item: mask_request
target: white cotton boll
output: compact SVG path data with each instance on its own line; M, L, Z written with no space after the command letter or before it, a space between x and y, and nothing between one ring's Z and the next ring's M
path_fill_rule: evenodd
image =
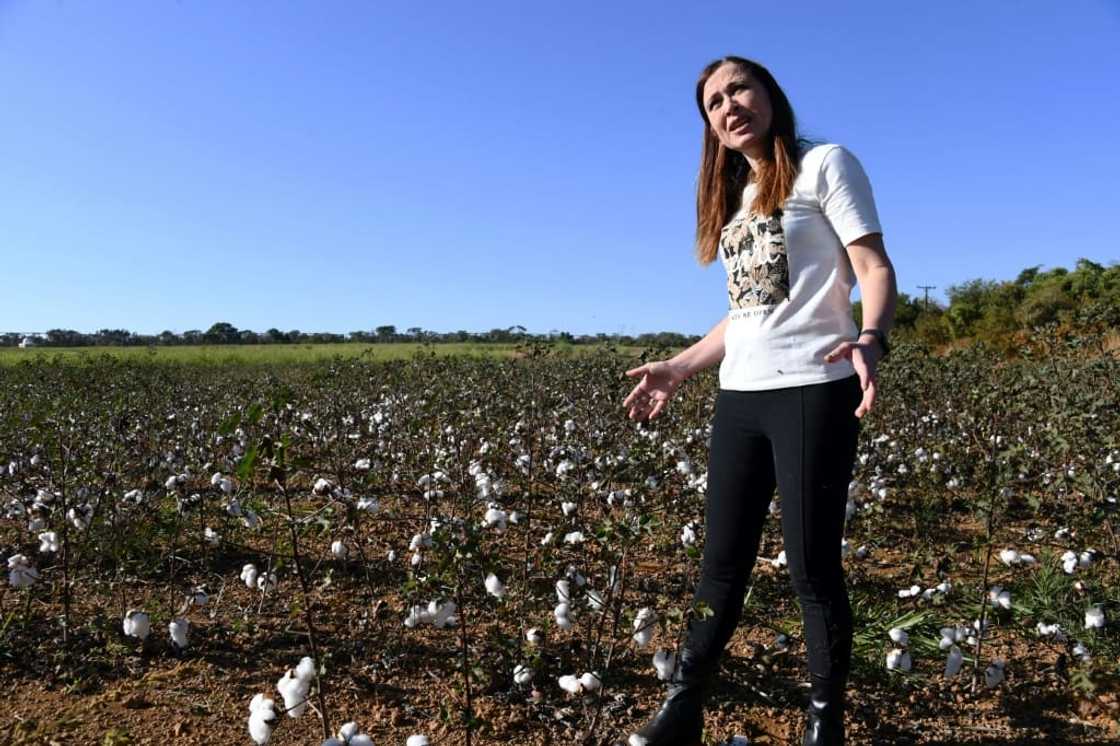
M193 590L189 596L188 594L188 601L193 605L201 607L201 606L205 606L208 601L208 593L201 587Z
M771 560L771 564L776 567L783 567L788 565L787 556L785 550L782 550L774 560Z
M1019 558L1019 564L1033 564L1036 562L1036 558L1032 555L1027 553L1020 553Z
M855 551L855 557L858 559L865 559L869 554L869 550L866 545L862 545Z
M348 549L344 542L340 540L335 540L330 547L332 555L337 559L342 560L348 556Z
M1086 610L1085 615L1085 629L1098 628L1103 628L1105 624L1105 618L1103 610L1100 605L1095 605Z
M495 574L491 573L485 578L485 585L486 589L489 593L497 598L501 598L505 593L505 587Z
M346 742L338 738L331 737L321 742L320 746L347 746Z
M347 746L374 746L374 742L368 734L360 733L352 737L346 742Z
M257 588L261 591L267 593L275 589L278 583L278 579L275 572L264 572L266 573L261 573L257 579Z
M565 691L571 694L579 694L582 690L582 686L579 678L574 675L564 675L558 678L558 685Z
M30 587L39 577L38 571L35 568L31 567L27 557L21 554L11 555L8 560L9 576L9 582L11 586L16 588L25 587Z
M418 567L422 561L422 557L421 552L417 551L411 556L410 563L412 567Z
M183 618L176 618L169 623L169 632L173 645L178 649L184 649L188 647L189 621Z
M653 663L659 680L668 681L671 676L675 666L675 653L658 649L653 658Z
M203 536L204 541L212 546L217 546L220 542L220 535L211 528L209 527L205 527Z
M412 605L410 611L403 623L407 628L414 628L418 626L420 622L425 621L428 616L421 605Z
M359 458L354 464L354 469L361 471L366 471L370 470L371 466L371 461L367 458Z
M897 594L899 598L905 598L912 597L918 595L921 591L921 587L917 585L913 585L906 589L899 590Z
M542 546L546 546L552 542L554 537L554 531L548 531L542 539L540 543Z
M38 535L40 542L39 553L54 553L59 550L60 544L57 533L53 531L46 531Z
M562 579L557 581L555 585L558 601L561 603L570 603L571 598L570 591L570 583L567 579Z
M575 544L582 543L585 539L584 535L581 531L576 531L565 534L564 543L569 544Z
M1036 626L1036 630L1040 636L1052 636L1057 640L1062 641L1066 639L1066 637L1060 625L1056 623L1052 624L1046 624L1040 621Z
M1083 569L1089 567L1093 560L1096 550L1090 549L1080 553L1077 561L1078 567Z
M378 499L373 497L365 497L359 499L357 503L357 509L371 514L379 511L380 507Z
M934 588L938 591L943 594L947 594L951 589L952 585L949 579L945 579Z
M1088 650L1082 642L1077 641L1072 649L1072 653L1083 661L1087 661L1091 659L1091 655L1089 654Z
M499 509L492 504L485 513L484 518L484 524L488 527L496 527L499 531L503 531L507 528L507 524L509 517L506 511Z
M523 685L531 681L534 674L531 668L518 664L514 670L514 680L516 684Z
M562 479L567 477L568 474L573 470L575 466L573 462L569 460L563 460L558 465L555 472L557 477Z
M526 638L528 642L534 645L539 645L543 640L543 634L539 628L534 627L526 631Z
M903 646L907 646L909 639L908 634L903 628L895 627L889 630L889 636L895 643Z
M258 575L258 571L254 564L250 563L243 566L240 576L240 578L251 591L256 585Z
M256 529L261 523L260 519L256 512L251 509L245 509L241 516L241 520L244 526L250 529Z
M250 704L250 715L248 725L249 732L253 742L259 745L268 743L277 719L274 701L257 693Z
M589 589L587 592L587 600L588 604L592 609L597 611L603 609L606 603L605 598L597 591L593 589Z
M302 681L308 682L316 676L316 670L314 660L308 656L304 656L300 661L295 670L295 677Z
M570 618L570 608L568 603L559 603L554 610L554 616L558 626L562 629L567 630L573 626Z
M46 522L41 516L34 516L29 520L27 529L29 533L34 533L39 532L46 528Z
M768 507L768 511L770 515L776 515L779 511L779 506L776 500L772 499L771 500Z
M1010 591L1003 590L1002 587L997 585L990 589L989 594L989 603L994 607L1000 607L1006 609L1011 607Z
M177 475L171 475L165 482L165 488L168 490L175 490L179 483L179 479Z
M455 622L454 614L457 610L457 604L453 601L449 601L439 606L431 616L431 623L438 628L443 628Z
M894 648L887 654L886 665L888 670L892 670L911 671L911 658L909 652L898 648Z
M945 678L953 678L960 672L963 662L963 656L960 650L956 645L952 645L947 656L944 674Z
M582 674L579 681L583 689L588 692L598 690L601 686L601 680L597 672L587 672Z
M424 735L410 735L406 742L406 746L430 746L429 739Z
M223 475L219 472L213 474L210 480L211 486L216 486L220 485Z
M999 552L999 558L1004 564L1009 566L1018 563L1020 559L1019 553L1015 550L1007 547Z
M1070 529L1066 527L1061 527L1055 531L1054 536L1055 540L1062 540L1068 538L1070 535Z
M639 648L644 648L651 640L656 627L658 616L651 608L645 607L639 611L634 620L633 625L635 631L632 636L633 639Z
M123 621L123 631L126 636L135 637L141 640L146 640L150 632L150 620L149 615L141 611L130 609L126 614Z
M561 503L562 512L564 516L569 516L575 511L577 507L577 503L570 501L565 501Z
M292 718L298 718L304 713L307 707L307 696L309 692L309 685L294 676L293 670L288 670L277 683L277 690L281 695L287 715Z
M688 522L682 529L680 537L681 543L686 547L695 545L697 540L697 536L694 522Z
M322 496L329 494L332 489L332 484L324 478L318 478L313 486L313 493L317 495Z
M92 516L92 508L88 505L80 505L70 509L67 513L67 518L77 530L84 530L89 526Z
M1001 659L997 659L990 664L985 671L985 683L990 688L994 687L1004 680L1004 668L1005 662Z

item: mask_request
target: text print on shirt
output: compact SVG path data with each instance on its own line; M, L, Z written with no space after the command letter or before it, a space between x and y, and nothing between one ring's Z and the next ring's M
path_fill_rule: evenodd
M752 213L734 218L721 231L720 245L727 269L727 283L731 309L772 309L775 305L789 299L790 293L789 265L782 222L782 212L780 208L768 217Z

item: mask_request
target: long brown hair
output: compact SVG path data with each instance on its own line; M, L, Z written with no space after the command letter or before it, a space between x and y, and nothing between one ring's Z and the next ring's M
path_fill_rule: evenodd
M716 258L721 230L733 214L739 209L743 190L751 176L751 168L745 156L722 145L712 130L703 102L703 90L708 79L722 64L731 63L745 71L767 90L773 113L766 146L765 163L754 176L758 188L750 210L765 215L770 215L780 208L790 194L799 166L798 151L803 141L798 137L795 116L788 98L767 69L755 61L732 55L713 61L703 69L696 85L696 101L704 124L701 162L697 187L697 209L696 252L701 263L708 264Z

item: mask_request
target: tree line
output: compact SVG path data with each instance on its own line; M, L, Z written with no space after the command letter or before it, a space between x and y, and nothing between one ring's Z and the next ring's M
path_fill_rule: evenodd
M899 293L893 336L912 339L936 348L963 340L981 340L1008 351L1014 348L1019 338L1039 328L1058 327L1103 333L1120 328L1120 262L1105 266L1081 257L1072 270L1060 267L1042 272L1041 265L1026 268L1012 281L973 279L947 288L947 304ZM272 329L260 333L238 328L227 322L214 323L208 330L164 331L157 335L135 334L125 329L103 329L90 334L66 329L52 329L26 343L52 347L212 345L239 344L430 343L496 343L515 344L533 341L590 344L683 347L698 341L701 337L673 332L577 335L562 330L533 335L519 325L482 332L433 332L415 326L402 331L392 324L346 334ZM29 335L12 332L0 335L0 346L19 346ZM852 305L856 324L862 323L862 306L858 301Z

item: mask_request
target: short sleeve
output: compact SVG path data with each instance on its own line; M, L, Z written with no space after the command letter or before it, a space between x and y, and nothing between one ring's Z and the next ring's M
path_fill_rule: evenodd
M825 154L821 162L817 188L818 199L823 213L830 223L844 246L866 234L882 232L870 182L859 160L843 146L835 145Z

